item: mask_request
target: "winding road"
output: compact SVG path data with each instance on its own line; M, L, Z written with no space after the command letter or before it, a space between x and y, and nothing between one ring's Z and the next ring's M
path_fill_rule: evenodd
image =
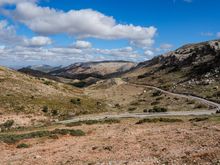
M193 100L196 100L209 106L216 107L210 110L192 111L171 111L163 113L130 113L126 112L120 113L107 113L99 114L87 115L79 116L69 120L67 120L56 122L58 123L65 124L69 123L74 122L89 120L100 120L108 118L120 119L123 118L141 118L154 117L173 116L187 116L192 115L196 116L205 115L210 115L215 114L217 110L220 110L220 104L214 102L198 97L189 95L173 93L168 91L166 91L157 87L144 85L134 84L131 85L147 88L154 89L162 92L166 94L178 97L185 98Z
M203 98L198 97L190 95L182 94L174 93L161 89L157 87L145 85L133 84L132 85L139 87L137 86L142 87L143 87L157 90L162 92L166 94L178 97L185 98L192 100L196 100L201 102L202 103L206 104L206 105L215 107L215 109L214 107L215 111L220 110L220 104L217 103L212 101L207 100Z

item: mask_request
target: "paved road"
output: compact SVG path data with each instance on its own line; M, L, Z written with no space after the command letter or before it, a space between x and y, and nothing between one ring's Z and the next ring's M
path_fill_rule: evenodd
M127 118L141 118L154 117L158 117L175 116L187 116L192 115L196 116L205 115L210 115L215 114L216 110L204 110L202 111L180 111L161 113L130 113L124 112L126 113L110 114L98 114L82 116L76 117L72 119L63 121L59 121L58 123L66 124L67 123L82 121L89 120L100 120L110 118L116 119Z
M167 91L164 90L157 87L145 85L133 84L135 86L144 87L157 90L162 92L166 94L174 96L179 97L190 99L200 101L200 102L205 104L211 106L215 107L215 110L220 110L220 104L217 103L212 101L207 100L203 98L198 97L190 95L180 94L174 93Z
M201 98L194 96L181 94L173 93L153 86L141 85L137 84L133 84L131 85L142 87L153 89L160 91L166 94L178 97L186 98L199 101L202 103L206 104L209 106L216 107L211 110L191 111L174 111L163 113L130 113L126 112L124 113L120 113L114 114L116 113L110 113L98 114L82 116L76 117L72 119L58 122L59 123L65 124L67 123L80 121L91 120L99 120L109 118L119 119L122 118L141 118L154 117L173 116L186 116L193 115L197 116L204 115L208 115L215 114L217 110L220 110L220 104Z

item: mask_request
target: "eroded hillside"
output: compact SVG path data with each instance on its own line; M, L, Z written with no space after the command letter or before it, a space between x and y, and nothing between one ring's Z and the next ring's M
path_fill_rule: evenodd
M134 69L130 72L124 76L128 80L134 83L151 85L163 88L164 89L180 93L187 93L199 96L210 99L210 100L219 101L220 93L219 87L220 87L219 81L220 79L220 40L211 41L195 44L190 44L182 47L176 50L155 58L149 61L141 63Z

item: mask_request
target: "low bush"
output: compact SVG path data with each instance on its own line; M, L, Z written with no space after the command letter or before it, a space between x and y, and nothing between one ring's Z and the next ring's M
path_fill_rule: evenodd
M194 118L189 120L189 121L194 122L196 122L205 121L209 119L208 117L201 117L199 118Z
M208 108L207 105L201 103L197 103L199 104L196 104L194 108L197 109L203 109Z
M102 120L90 120L82 121L67 123L66 126L68 127L79 126L83 124L89 125L100 124L109 124L120 123L120 120L114 119L106 119Z
M154 91L156 92L153 92L152 96L155 97L163 95L162 94L162 92L158 90Z
M71 99L70 102L76 105L81 105L81 99L79 98L75 99Z
M139 120L136 124L150 123L165 122L171 123L176 122L183 122L183 120L179 119L165 118L144 118L146 119Z
M44 81L43 83L46 85L51 85L54 84L50 81Z
M47 113L49 109L47 106L44 106L42 110L42 112Z
M163 107L154 106L153 109L148 109L150 110L145 109L144 112L154 113L158 113L167 112L167 109Z
M131 112L136 110L138 108L134 107L131 107L127 109L129 110L127 111Z
M29 148L31 146L25 143L20 143L22 144L18 144L16 148L20 148L18 149L23 148Z
M0 135L0 141L1 141L8 144L13 144L22 140L27 139L37 138L46 137L53 137L55 135L66 135L68 134L72 136L82 136L86 134L81 130L77 130L61 129L56 129L52 131L38 131L29 133L21 134L6 134Z
M56 109L53 109L51 112L53 116L57 116L59 113L60 112Z
M6 122L1 125L3 127L7 129L11 128L13 126L14 122L14 120L7 120Z
M81 130L70 130L69 134L72 136L85 136L85 132L84 132Z

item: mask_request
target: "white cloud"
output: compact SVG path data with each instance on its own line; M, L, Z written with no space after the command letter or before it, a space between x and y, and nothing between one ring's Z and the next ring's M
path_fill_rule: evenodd
M73 46L76 48L81 49L85 49L93 47L92 46L92 44L91 43L87 41L77 40L76 43L75 42Z
M10 5L17 4L23 2L36 2L36 0L0 0L0 6L7 4Z
M5 20L0 20L0 43L7 44L17 44L21 42L22 42L23 38L24 37L20 37L16 35L16 31L14 27L14 26L7 24L9 23Z
M79 38L88 38L90 37L102 39L127 39L137 46L146 47L151 46L154 42L154 37L157 30L154 26L148 27L135 26L131 24L117 24L116 20L113 17L107 16L97 11L91 9L75 10L71 10L67 12L62 11L47 7L41 7L34 3L25 2L21 2L16 4L16 9L12 11L8 11L4 12L4 13L18 21L23 23L35 32L42 35L57 34L66 33L70 35L75 36Z
M216 36L219 38L220 38L220 32L217 32Z
M164 50L169 50L174 46L172 44L164 43L166 44L162 44L161 43L160 48Z
M48 45L52 44L52 40L50 38L42 36L35 36L37 37L33 37L30 39L25 39L25 41L24 39L25 45L33 47L39 47Z
M150 57L154 56L154 52L150 50L148 50L143 53L147 56L151 56Z
M6 20L1 20L0 23L0 43L6 44L7 45L16 46L21 45L19 46L24 46L39 47L49 45L53 42L52 41L50 38L42 36L36 36L29 39L23 36L20 36L16 34L16 30L14 26L9 24Z
M71 64L77 62L96 61L99 60L126 60L135 61L140 60L141 56L134 50L130 47L127 47L115 49L97 49L93 48L85 49L79 49L68 47L58 47L54 48L38 47L26 47L22 46L10 47L6 47L4 46L0 48L0 64L4 64L4 61L15 61L18 63L26 63L31 64L42 63L42 61L45 63L51 64L66 65Z

